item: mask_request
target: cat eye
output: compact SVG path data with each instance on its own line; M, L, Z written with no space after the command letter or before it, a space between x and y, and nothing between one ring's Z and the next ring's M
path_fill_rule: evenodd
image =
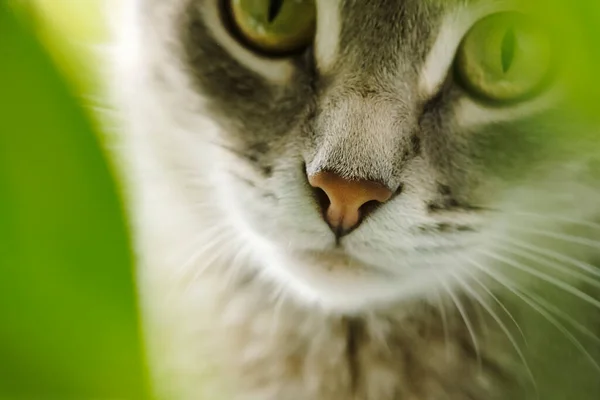
M227 8L232 25L240 39L246 44L254 49L272 56L283 56L301 51L310 45L314 37L316 26L316 13L315 0L225 0L228 6Z
M464 38L458 50L455 65L458 80L466 90L475 96L485 100L502 103L520 101L537 93L549 79L552 67L552 57L550 37L537 23L524 14L513 12L503 12L486 17L474 25Z

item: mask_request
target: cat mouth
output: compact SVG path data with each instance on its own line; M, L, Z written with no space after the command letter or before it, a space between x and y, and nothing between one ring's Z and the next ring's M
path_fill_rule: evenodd
M421 270L430 269L453 258L458 254L467 252L478 245L473 243L447 243L445 244L416 246L409 250L401 257L396 258L380 265L358 257L339 247L329 250L308 250L294 253L293 256L305 266L317 273L324 273L331 276L350 275L355 277L374 278L379 279L383 278L400 279L404 278L416 269Z
M363 263L350 256L342 250L335 249L337 250L325 251L307 251L299 256L306 262L323 265L329 270L333 270L343 268L344 270L353 269L361 270L365 267Z
M388 304L404 298L414 298L428 292L437 281L431 278L432 264L427 268L412 268L408 265L399 265L398 261L380 265L371 264L341 250L333 249L328 251L318 250L279 253L274 264L287 284L291 286L299 297L311 304L317 303L324 308L338 312L353 313L368 307ZM286 267L281 269L282 264Z
M312 268L317 269L332 274L347 274L369 276L379 276L386 275L391 276L390 271L378 267L374 265L368 264L349 254L341 249L337 248L329 251L305 251L295 255L298 258L306 265Z

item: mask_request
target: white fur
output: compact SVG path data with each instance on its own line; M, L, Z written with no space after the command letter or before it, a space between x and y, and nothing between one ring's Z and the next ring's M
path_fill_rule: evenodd
M317 1L317 30L315 42L315 60L318 68L321 73L325 73L335 64L339 51L339 38L341 31L341 22L338 8L335 2L331 1Z

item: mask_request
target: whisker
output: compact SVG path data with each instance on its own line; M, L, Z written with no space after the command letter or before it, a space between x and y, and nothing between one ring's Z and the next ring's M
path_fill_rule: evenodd
M495 245L501 248L505 251L518 256L522 257L531 261L536 262L544 266L560 272L566 275L574 277L582 281L586 282L595 287L600 288L600 281L599 281L580 272L571 270L563 265L558 264L552 261L536 255L527 252L522 250L515 249L511 246L503 245L496 243Z
M471 272L466 269L462 270L472 279L493 299L509 318L516 327L526 346L529 347L527 339L520 325L509 310L506 307L503 303L475 274ZM476 261L464 256L464 260L480 269L484 269L484 267Z
M445 304L444 304L440 290L437 290L436 295L437 303L437 307L440 313L441 320L444 337L444 341L446 350L446 355L448 361L451 356L450 352L449 341L449 333L448 322Z
M600 309L600 301L563 282L549 275L526 266L520 263L497 254L491 253L480 248L479 252L488 256L509 266L511 266L528 274L539 278L546 282L551 284L563 290Z
M480 348L475 332L475 330L469 317L461 302L449 286L444 281L440 279L439 282L442 285L456 307L464 322L472 342L476 356L478 365L481 371L482 367L482 360L481 355Z
M227 241L228 237L227 232L223 232L213 237L211 241L207 242L202 246L193 252L183 264L175 271L175 275L183 278L195 265L198 260L201 256L206 254L215 248L221 245ZM206 263L207 265L210 263Z
M215 264L222 258L227 255L227 256L232 257L228 253L230 249L228 246L222 246L218 247L218 251L212 252L211 257L203 261L201 267L195 270L193 275L184 291L186 294L192 288L193 284L199 280L200 276L210 268L214 267Z
M235 282L237 277L244 271L244 263L249 259L250 251L249 246L240 246L236 252L228 266L229 273L225 280L223 285L224 289L228 289Z
M499 235L492 235L498 240L504 241L510 243L515 246L525 249L544 256L550 256L558 260L579 268L595 276L600 277L600 268L596 267L592 265L578 260L568 256L549 249L544 248L528 243L518 241Z
M524 290L520 289L518 285L507 278L502 277L488 269L482 269L483 272L487 274L510 291L520 299L541 315L566 337L592 364L600 373L600 366L596 361L589 353L577 338L557 320L544 309L528 296Z
M186 254L191 251L194 251L196 246L200 244L206 243L208 238L211 238L215 235L224 230L224 227L220 225L215 225L199 233L200 234L192 235L184 244L180 246L181 248L176 255L171 256L168 260L169 263L174 264L179 264L178 259L182 254Z
M497 314L483 298L474 290L456 273L452 273L455 279L469 295L476 299L478 303L482 306L495 321L506 336L515 350L524 366L535 390L539 397L539 392L537 383L527 360L520 347L512 334Z
M553 238L565 242L573 244L577 244L596 249L600 248L600 241L590 239L576 236L538 229L529 228L517 227L513 225L511 229L516 231L520 231L525 233L529 233L541 236Z
M529 305L541 314L550 322L562 333L566 336L571 343L585 356L600 374L600 366L594 358L587 350L583 345L574 335L557 320L545 310L534 302L533 299L529 298ZM527 302L525 298L530 296L526 292L522 291L522 299Z
M272 315L273 319L270 328L270 336L273 337L279 330L281 317L284 309L284 305L287 299L287 291L285 285L279 285L279 289L276 289L275 300L274 298L275 303L273 308Z
M530 217L543 220L570 223L570 224L583 226L600 230L600 224L588 221L580 220L562 216L550 215L526 211L503 211L503 213L517 215L525 217L529 216Z
M570 324L581 333L591 339L600 344L600 338L590 330L570 316L567 313L543 299L543 298L532 293L526 293L530 298L548 311L553 313L557 316L563 319Z
M229 271L228 275L224 282L224 288L227 289L234 283L238 281L238 277L244 272L248 272L248 268L246 268L249 264L252 254L252 247L246 244L240 242L235 244L230 248L236 248L239 250L234 251L234 255L231 259L227 266Z

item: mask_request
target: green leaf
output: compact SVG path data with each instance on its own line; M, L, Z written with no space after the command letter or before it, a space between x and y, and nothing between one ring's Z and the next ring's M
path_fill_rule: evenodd
M36 39L5 2L0 2L0 398L36 398L85 399L90 398L137 399L146 398L146 372L141 343L129 238L117 189L94 133L93 127Z

